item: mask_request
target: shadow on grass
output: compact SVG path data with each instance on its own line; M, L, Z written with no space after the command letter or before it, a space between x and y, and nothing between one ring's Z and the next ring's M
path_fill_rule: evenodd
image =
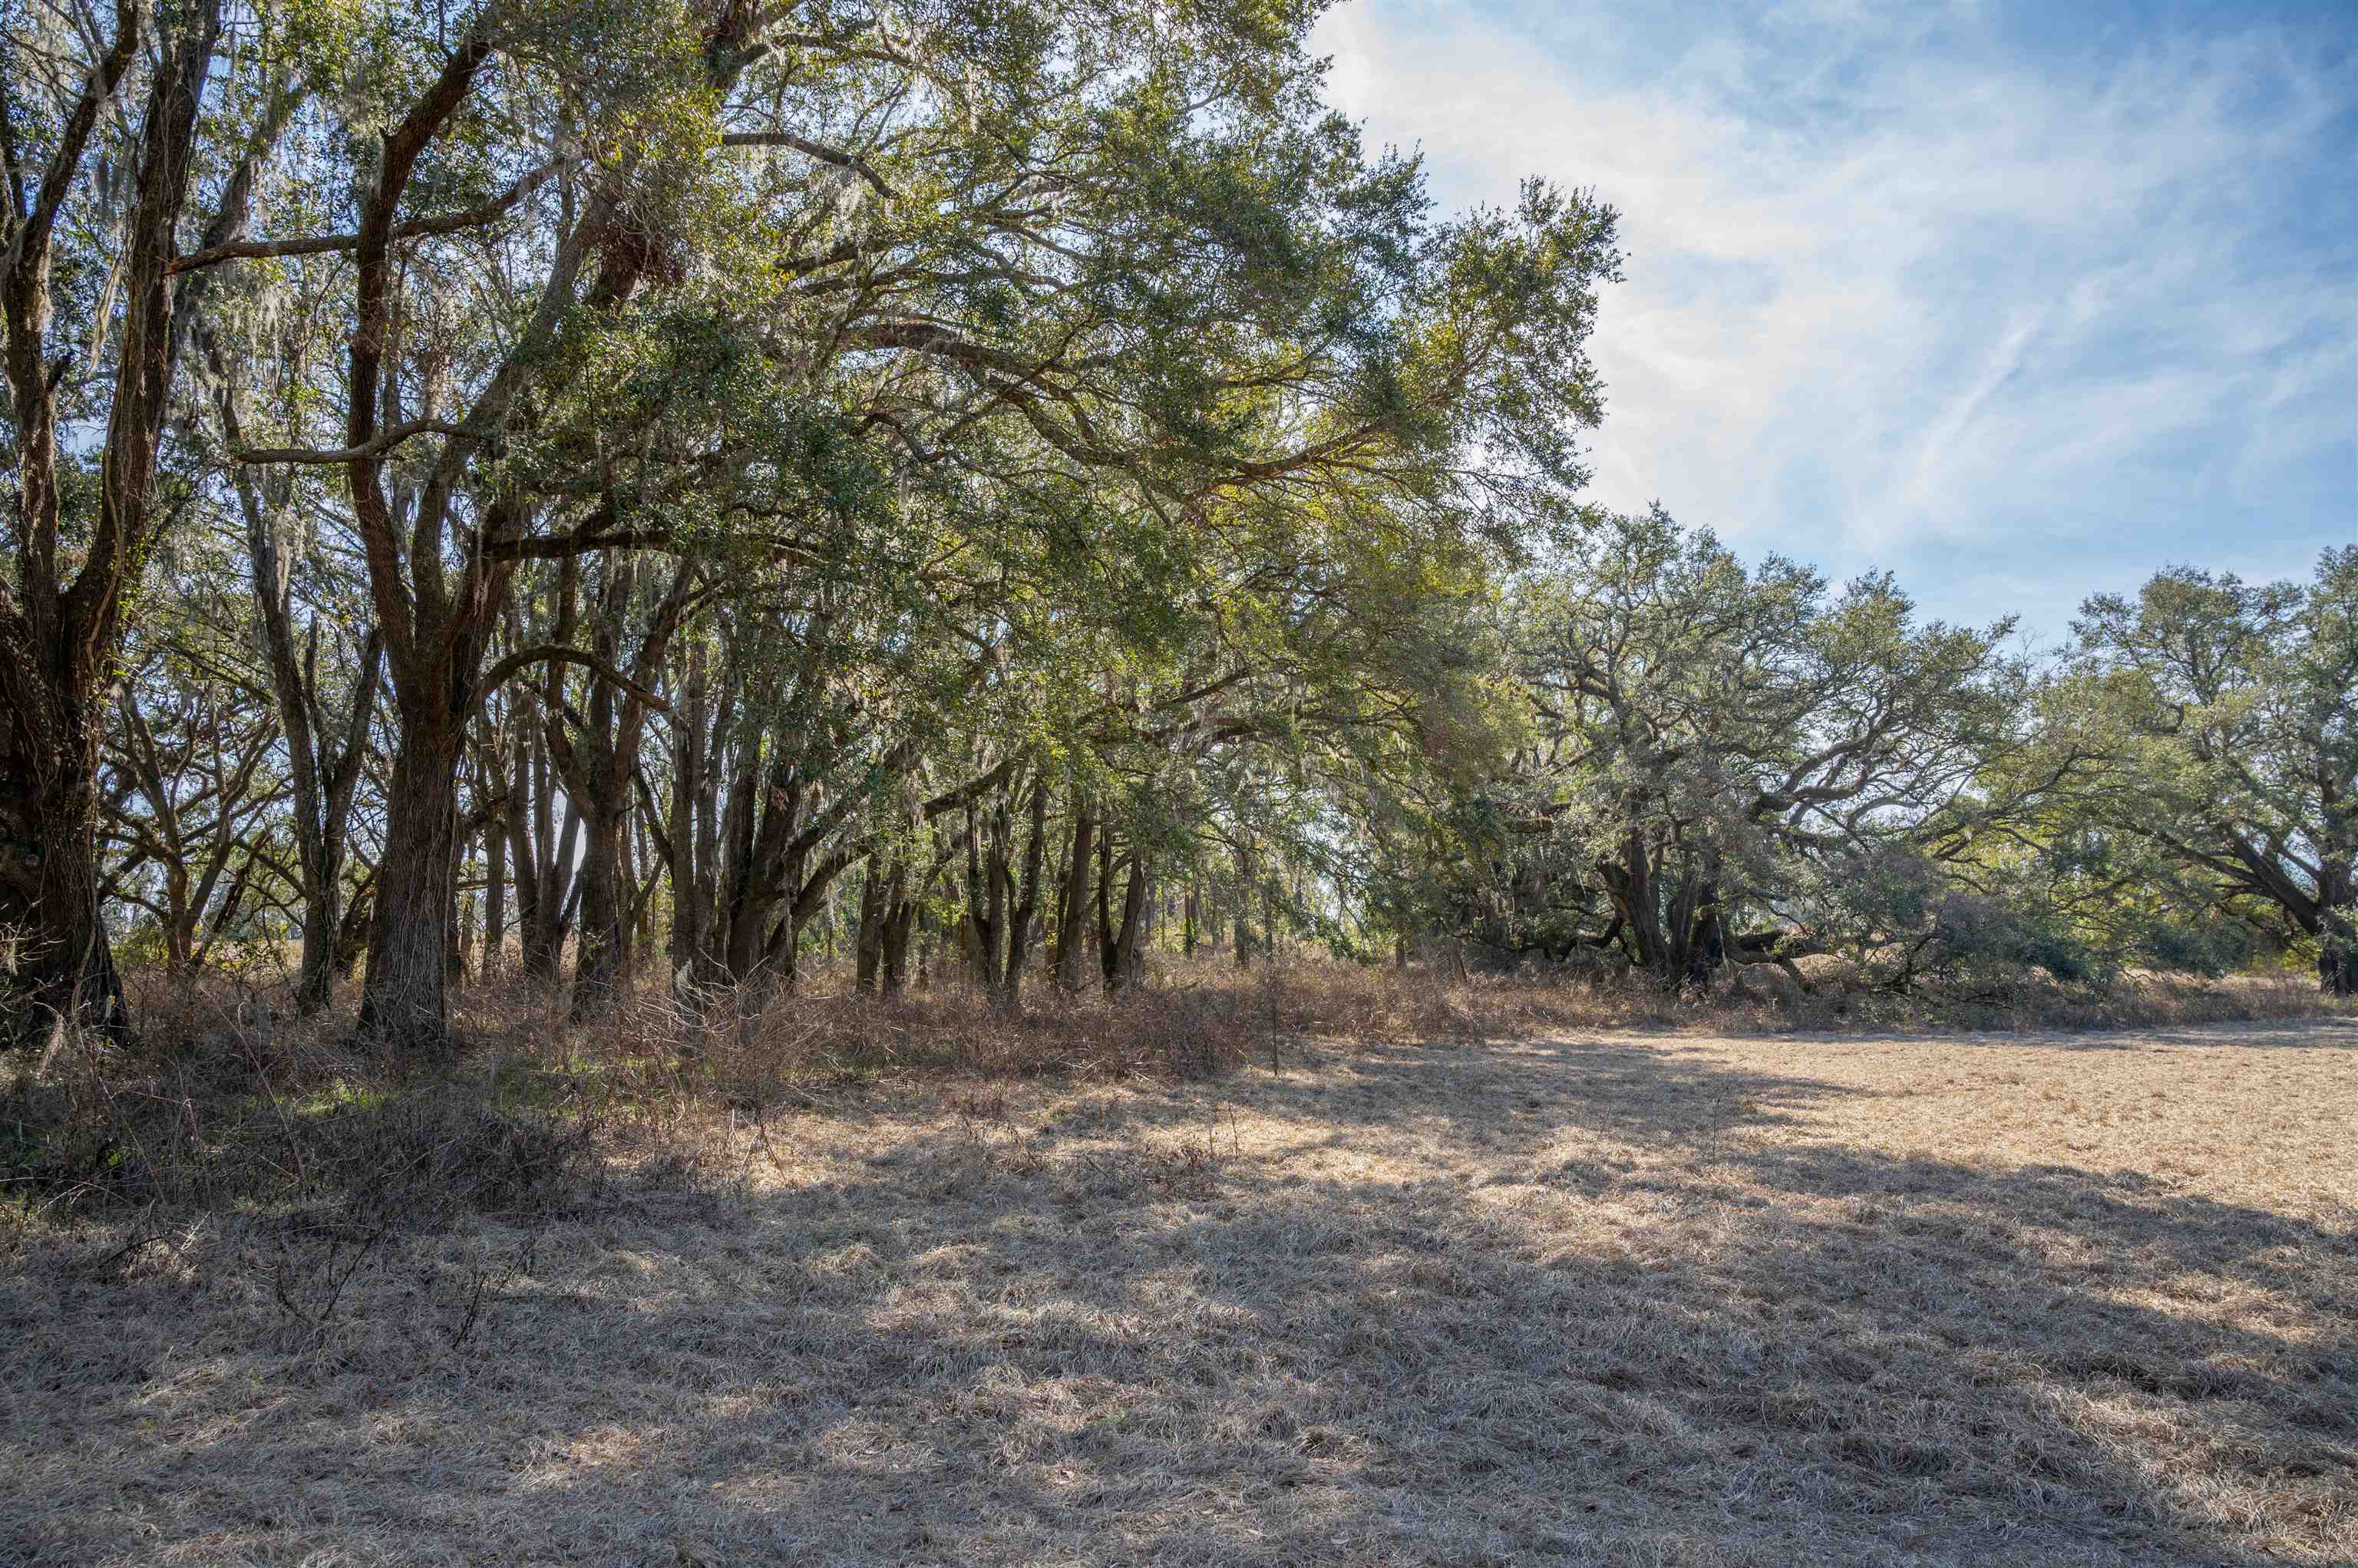
M2057 1164L2006 1173L1834 1145L1768 1147L1742 1136L1845 1090L1802 1076L1734 1070L1665 1041L1643 1049L1591 1044L1373 1049L1347 1062L1158 1097L1105 1096L1035 1129L865 1115L868 1154L737 1201L725 1221L655 1215L402 1241L323 1336L293 1338L250 1288L157 1273L104 1285L81 1262L32 1260L13 1277L1 1357L10 1394L0 1560L735 1563L2243 1563L2348 1560L2358 1535L2358 1376L2348 1333L2358 1241L2340 1229ZM465 1336L466 1271L507 1269ZM1223 1144L1221 1101L1260 1130Z
M2013 1028L1920 1029L1914 1038L1933 1038L1963 1050L1996 1047L2066 1051L2128 1051L2162 1048L2288 1049L2301 1051L2358 1051L2358 1016L2326 1016L2263 1022L2232 1021L2082 1030L2044 1027ZM1799 1044L1836 1045L1860 1043L1858 1032L1817 1032L1779 1036Z

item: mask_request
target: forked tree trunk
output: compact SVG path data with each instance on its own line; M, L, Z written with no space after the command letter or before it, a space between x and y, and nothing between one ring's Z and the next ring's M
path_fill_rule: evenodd
M629 838L634 784L648 709L644 701L601 674L593 674L571 741L552 732L552 754L560 763L568 794L579 800L586 827L581 927L571 1013L579 1021L606 1011L615 1004L631 963L637 887ZM620 655L627 612L639 581L633 566L610 561L598 600L592 643L596 655L611 668ZM696 579L692 566L683 560L633 660L633 684L652 680L677 629Z
M1129 859L1129 870L1119 924L1104 945L1104 979L1109 990L1119 992L1133 989L1143 975L1144 917L1148 907L1151 883L1143 854L1134 849Z
M546 759L545 739L536 733L517 739L513 788L525 789L528 801L510 806L510 858L517 891L522 966L525 978L536 983L552 983L557 975L579 884L575 865L580 830L580 818L568 798L560 830L556 814L555 777Z
M817 899L797 899L790 894L777 899L773 906L777 915L752 972L758 971L758 982L746 989L747 999L757 1011L776 997L795 995L799 985L799 953L802 935L817 911ZM783 880L787 888L803 885L806 856L792 852L785 859Z
M307 1018L324 1010L332 1002L338 942L341 927L342 905L340 874L333 882L323 884L320 891L326 896L314 896L307 891L303 903L295 1012Z
M352 897L345 903L336 927L333 963L336 979L348 981L354 976L366 951L373 924L375 887L375 868L368 867Z
M122 642L122 604L169 511L157 502L153 483L176 371L175 287L168 269L189 190L195 124L220 28L220 0L172 7L143 41L143 7L118 5L116 37L93 48L83 93L55 132L50 177L35 185L16 163L20 146L10 136L11 242L0 261L0 354L8 384L16 468L11 529L16 581L0 579L0 928L9 962L0 972L0 1042L49 1041L70 1027L125 1028L122 992L103 919L95 847L98 810L96 771L105 685ZM51 250L61 206L80 178L92 133L133 61L154 61L123 249L117 358L103 445L76 443L96 470L95 501L77 520L80 568L61 579L58 384L71 357L52 354Z

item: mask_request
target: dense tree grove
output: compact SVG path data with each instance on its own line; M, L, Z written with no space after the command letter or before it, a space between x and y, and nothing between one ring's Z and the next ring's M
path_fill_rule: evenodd
M684 0L116 0L108 9L27 0L1 11L8 533L0 580L0 1028L25 1044L77 1025L124 1033L123 954L186 972L269 953L304 1014L356 990L362 1037L399 1053L444 1038L452 987L491 968L563 984L584 1019L638 987L773 1000L823 948L870 994L957 979L1018 1010L1027 986L1121 990L1148 974L1150 948L1268 955L1282 935L1367 958L1426 951L1652 974L1667 988L1807 983L1797 960L1833 954L1884 985L2028 967L2063 977L2299 959L2342 993L2358 982L2358 548L2329 553L2307 585L2167 571L2134 600L2092 598L2069 648L2034 658L2010 629L1927 624L1887 577L1835 584L1787 560L1747 568L1704 530L1585 506L1579 436L1604 416L1585 347L1618 261L1615 213L1589 194L1530 183L1513 210L1437 214L1413 159L1373 156L1320 101L1310 1Z

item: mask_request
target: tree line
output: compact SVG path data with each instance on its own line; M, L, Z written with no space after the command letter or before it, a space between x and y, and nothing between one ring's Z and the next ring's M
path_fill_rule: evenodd
M506 951L593 1017L649 975L683 990L791 991L813 944L842 947L863 990L954 969L1012 1009L1032 979L1076 990L1136 983L1152 932L1248 956L1284 930L1366 957L1432 942L1650 970L1672 986L1837 951L1885 965L1893 983L1993 957L2067 974L2129 962L2215 968L2294 951L2351 985L2353 553L2328 555L2314 584L2255 588L2188 570L2089 609L2068 657L2011 653L2006 630L1925 626L1888 579L1833 587L1790 562L1747 569L1705 533L1587 506L1579 437L1604 411L1586 343L1620 261L1611 207L1534 180L1510 210L1437 213L1418 168L1325 110L1294 0L930 0L888 8L827 0L484 0L440 5L25 0L4 16L8 568L0 577L0 999L11 1039L126 1028L118 947L188 972L260 947L291 953L293 1006L316 1013L356 974L362 1033L395 1052L441 1042L456 980Z
M1600 520L1556 566L1517 585L1502 617L1502 658L1522 699L1523 730L1487 788L1445 803L1459 841L1438 868L1452 922L1499 953L1538 953L1559 964L1598 952L1680 985L1765 965L1801 985L1800 957L1840 957L1885 987L2041 970L2060 979L2104 979L2131 967L2201 973L2308 958L2327 990L2347 996L2353 986L2353 853L2358 845L2358 546L2325 551L2310 581L2256 586L2191 567L2165 569L2133 597L2092 596L2061 648L2025 649L2008 619L1981 629L1927 622L1887 574L1833 586L1812 568L1773 557L1750 570L1713 536L1656 514Z

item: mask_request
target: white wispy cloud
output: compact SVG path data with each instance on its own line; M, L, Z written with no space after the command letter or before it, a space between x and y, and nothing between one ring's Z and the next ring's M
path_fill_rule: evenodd
M1594 442L1598 498L1629 507L1652 499L1752 548L1777 547L1842 570L1896 566L1934 609L1961 615L2018 608L2055 633L2082 593L2194 553L2208 527L2246 557L2279 554L2293 571L2334 535L2330 474L2358 449L2358 236L2282 236L2323 178L2351 178L2349 152L2335 140L2358 104L2358 64L2314 64L2301 39L2270 28L2153 38L2063 59L2008 49L1975 9L1804 0L1742 24L1677 38L1675 19L1632 20L1632 9L1362 0L1328 14L1318 42L1334 59L1330 96L1378 141L1422 146L1445 202L1505 201L1529 172L1595 189L1623 211L1629 280L1611 295L1593 353L1610 384L1607 422ZM2046 579L2042 558L2078 575Z

